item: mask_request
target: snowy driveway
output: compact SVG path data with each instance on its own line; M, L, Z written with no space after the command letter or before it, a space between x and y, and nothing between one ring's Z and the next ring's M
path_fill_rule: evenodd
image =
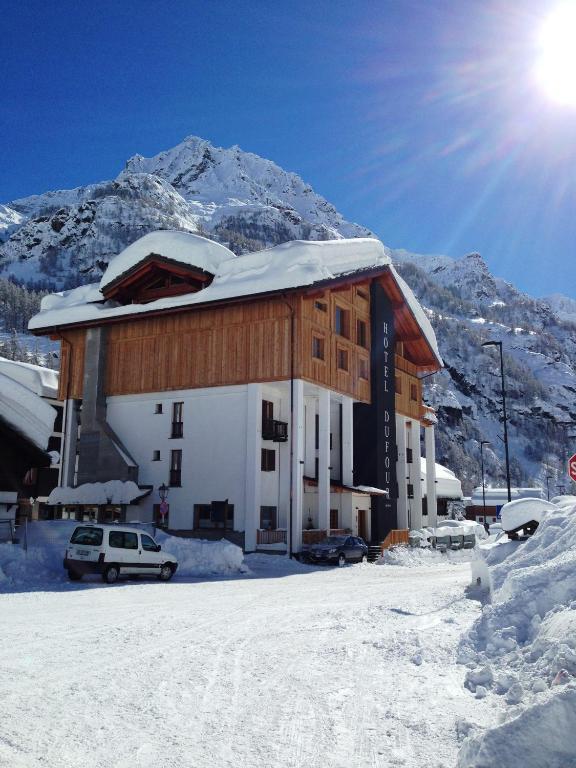
M465 669L455 664L457 640L481 610L478 603L463 597L469 574L468 564L413 568L361 565L338 569L315 569L287 563L283 557L253 556L247 559L255 577L202 581L132 581L106 587L97 582L61 587L57 591L0 594L0 624L3 650L0 659L0 767L21 768L30 766L100 768L149 766L204 768L283 768L289 766L315 768L382 766L446 767L455 765L459 738L467 729L466 721L483 724L493 720L486 700L477 700L462 687Z

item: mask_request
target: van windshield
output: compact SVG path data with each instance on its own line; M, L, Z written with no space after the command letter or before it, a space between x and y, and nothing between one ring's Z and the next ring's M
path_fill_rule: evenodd
M77 544L87 546L99 546L102 544L103 536L103 529L92 527L82 526L76 528L71 538L70 543L73 544Z

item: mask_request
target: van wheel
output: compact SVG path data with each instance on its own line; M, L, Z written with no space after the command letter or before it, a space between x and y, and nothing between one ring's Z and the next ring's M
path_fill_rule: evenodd
M106 568L102 575L104 581L109 584L115 583L118 579L119 575L119 567L115 565L111 565Z
M173 567L169 564L163 564L160 569L158 578L162 581L169 581L173 577L174 573Z
M82 578L82 574L79 573L70 569L68 571L68 576L71 581L80 581Z

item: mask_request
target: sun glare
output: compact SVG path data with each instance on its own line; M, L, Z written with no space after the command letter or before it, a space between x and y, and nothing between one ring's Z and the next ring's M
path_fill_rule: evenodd
M542 28L539 40L540 57L536 66L536 77L541 86L549 97L554 101L561 104L576 107L576 3L570 3L558 7L548 18Z

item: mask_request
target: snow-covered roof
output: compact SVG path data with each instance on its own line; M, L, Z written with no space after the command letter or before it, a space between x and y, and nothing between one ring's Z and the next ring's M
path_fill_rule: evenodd
M59 486L53 489L47 499L47 503L52 505L61 504L69 505L82 504L90 505L123 504L129 504L148 494L151 489L141 489L134 481L111 480L106 482L86 483L75 488L63 487Z
M26 387L37 395L44 397L57 398L58 388L58 372L40 366L22 362L9 360L0 356L0 373L13 380L18 382Z
M102 291L109 285L152 254L161 256L165 258L215 274L219 266L223 261L234 259L235 255L226 247L212 240L185 231L158 230L145 235L126 248L112 260L104 273L100 282L100 287Z
M237 257L221 245L188 233L163 231L148 234L130 246L111 262L99 286L92 285L51 295L42 300L40 312L30 320L29 329L36 330L83 322L102 321L108 319L219 301L304 287L387 266L391 271L414 317L436 358L441 361L435 334L429 321L412 291L392 267L389 250L376 238L360 238L322 241L292 241L264 250ZM159 251L167 258L191 264L216 274L211 284L200 291L160 299L143 304L120 305L116 302L103 300L102 289L151 253Z
M461 482L451 470L439 464L435 464L436 484L436 493L438 498L457 499L462 499L462 489ZM421 457L420 462L421 471L422 493L426 497L426 482L427 474L425 457Z
M487 506L499 506L508 503L508 494L506 488L485 488L485 497ZM511 496L513 500L524 498L533 498L542 499L544 494L541 488L511 488ZM483 499L482 486L473 489L471 502L473 506L483 506Z
M52 433L57 411L34 392L26 386L0 372L0 417L16 431L42 450L47 448L49 438Z

